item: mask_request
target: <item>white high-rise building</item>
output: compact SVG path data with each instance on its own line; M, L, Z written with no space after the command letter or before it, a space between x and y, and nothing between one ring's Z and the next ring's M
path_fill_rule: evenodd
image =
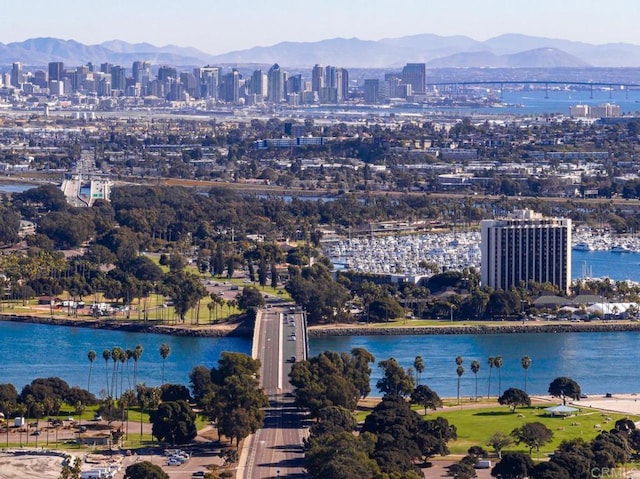
M481 252L482 256L481 281L484 286L506 290L523 282L550 283L569 294L571 282L571 219L547 218L530 210L516 210L511 217L497 220L482 220L481 225Z

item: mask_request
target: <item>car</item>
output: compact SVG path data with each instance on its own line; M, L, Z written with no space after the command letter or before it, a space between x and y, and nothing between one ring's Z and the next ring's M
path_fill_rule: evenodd
M291 341L296 341L297 339L295 335L293 335L289 337L288 340Z
M192 477L204 477L205 475L205 471L197 471L192 474Z
M36 436L37 436L41 435L41 431L40 430L36 430L32 432L31 435Z
M291 356L290 358L290 362L293 363L297 362L296 361L296 356Z
M583 393L583 394L580 395L580 398L583 399L587 399L588 397L588 395L587 395Z
M97 414L95 414L93 419L95 420L93 421L102 421L102 419L103 419L101 415Z

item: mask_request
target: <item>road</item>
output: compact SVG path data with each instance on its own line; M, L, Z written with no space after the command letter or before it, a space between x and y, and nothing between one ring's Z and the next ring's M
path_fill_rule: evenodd
M257 322L258 331L256 336L258 343L254 349L262 363L261 380L265 393L269 396L270 406L266 411L264 427L253 436L246 451L247 455L245 467L238 476L245 479L284 478L304 478L304 454L302 443L307 431L305 427L308 416L293 405L292 387L287 380L294 359L300 360L305 358L305 332L303 326L303 314L277 302L268 304L269 309L262 310L261 317Z

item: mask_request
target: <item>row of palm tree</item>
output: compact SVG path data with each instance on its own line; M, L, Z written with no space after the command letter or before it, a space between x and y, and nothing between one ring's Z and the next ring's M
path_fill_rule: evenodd
M501 383L501 369L503 365L503 358L500 356L490 356L487 362L489 369L488 394L487 397L491 397L491 374L494 367L498 370L498 397L502 392ZM465 359L461 356L457 356L455 360L457 368L456 373L458 378L457 393L458 404L460 404L460 380L465 371L463 365ZM421 374L425 371L425 364L422 356L416 356L413 365L413 367L417 375L417 384L420 385ZM528 370L533 362L527 354L521 358L521 365L525 371L524 386L524 391L527 392L528 374ZM478 399L478 380L477 375L480 369L480 362L474 359L471 363L470 368L475 377L475 398Z
M123 349L118 346L111 349L103 349L102 356L105 362L106 396L117 397L118 393L118 386L117 382L118 374L118 366L120 363L120 395L124 389L124 371L126 363L126 372L128 384L128 388L131 389L131 379L129 373L129 361L134 360L133 381L136 385L138 381L138 364L143 352L143 347L139 344L133 349ZM90 350L87 355L90 364L87 390L91 392L91 379L93 363L97 359L97 355L94 350ZM109 380L109 360L113 360L113 365L111 375L111 383Z

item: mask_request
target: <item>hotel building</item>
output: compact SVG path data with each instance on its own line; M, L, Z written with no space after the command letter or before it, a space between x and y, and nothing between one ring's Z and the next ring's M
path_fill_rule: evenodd
M548 282L569 294L571 282L571 219L546 218L530 210L516 210L510 218L491 220L482 220L481 225L481 253L482 257L481 274L481 281L484 286L506 290L523 282L527 284L532 281L540 283Z

